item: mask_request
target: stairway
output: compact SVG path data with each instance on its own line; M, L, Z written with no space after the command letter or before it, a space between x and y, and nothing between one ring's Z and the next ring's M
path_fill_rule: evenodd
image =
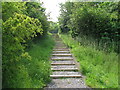
M51 81L47 86L45 89L46 90L53 90L53 88L72 88L71 90L73 90L73 88L83 88L87 88L87 87L84 82L84 77L80 74L79 70L79 66L80 66L77 62L72 54L69 49L70 48L67 48L65 44L63 44L62 40L57 36L59 35L55 35L53 38L55 39L56 44L54 49L53 50L52 56L51 59L51 66L52 74L50 76L52 80Z
M79 69L76 64L72 54L71 55L70 50L65 46L67 45L64 45L61 39L57 38L59 40L56 40L56 45L54 49L53 50L52 56L51 59L52 60L51 67L52 72L53 70L52 75L49 76L52 78L80 78L82 77L78 70L79 70Z

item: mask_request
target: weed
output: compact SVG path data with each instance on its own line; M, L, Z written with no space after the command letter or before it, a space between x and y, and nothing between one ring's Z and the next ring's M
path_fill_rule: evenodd
M87 85L94 88L94 87L97 88L118 88L118 54L114 52L112 52L106 53L105 51L96 49L96 45L95 47L87 45L81 45L81 43L79 43L75 40L72 39L70 35L62 34L60 36L65 44L69 47L71 47L71 51L74 55L76 58L79 63L80 61L81 69L82 73L87 77L85 82L86 82ZM101 47L102 49L102 46Z

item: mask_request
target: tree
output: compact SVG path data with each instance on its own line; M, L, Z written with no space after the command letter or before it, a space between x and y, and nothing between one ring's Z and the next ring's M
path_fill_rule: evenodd
M43 34L46 34L49 27L49 22L48 24L47 18L45 14L45 7L44 9L41 5L43 4L40 3L32 2L28 2L24 5L26 5L26 13L24 13L30 17L38 19L41 23L42 25L43 31L44 29ZM38 34L37 33L37 35L38 35Z

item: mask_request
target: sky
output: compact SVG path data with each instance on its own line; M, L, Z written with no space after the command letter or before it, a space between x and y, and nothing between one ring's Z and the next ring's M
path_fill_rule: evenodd
M50 18L52 18L48 20L56 22L58 21L57 17L59 16L60 12L60 8L59 3L63 3L67 0L41 0L39 1L44 3L43 6L44 7L46 8L46 14L50 13Z

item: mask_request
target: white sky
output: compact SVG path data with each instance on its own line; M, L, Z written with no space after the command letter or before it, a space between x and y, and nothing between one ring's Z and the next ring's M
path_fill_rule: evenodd
M63 3L67 0L41 0L39 1L44 3L43 7L44 6L46 9L46 14L50 13L50 19L51 17L50 21L54 21L54 22L58 21L57 17L58 17L60 13L59 9L60 11L59 3Z

